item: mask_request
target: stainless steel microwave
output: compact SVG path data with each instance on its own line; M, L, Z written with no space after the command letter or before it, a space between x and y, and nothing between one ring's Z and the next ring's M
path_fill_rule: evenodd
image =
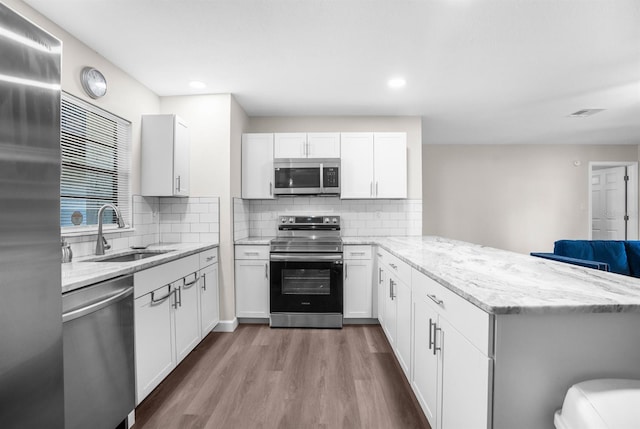
M275 180L274 195L322 195L329 196L333 195L340 196L340 159L330 158L323 158L321 159L276 159L274 162L274 174Z

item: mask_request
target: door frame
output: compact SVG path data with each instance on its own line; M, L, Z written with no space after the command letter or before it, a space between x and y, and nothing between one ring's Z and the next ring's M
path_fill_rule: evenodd
M627 240L639 240L638 234L639 228L638 205L639 200L638 189L638 162L622 161L591 161L588 166L588 239L592 241L592 176L595 166L599 169L611 167L631 166L635 167L636 178L635 182L629 181L627 189L627 213L631 213L628 223L628 229Z

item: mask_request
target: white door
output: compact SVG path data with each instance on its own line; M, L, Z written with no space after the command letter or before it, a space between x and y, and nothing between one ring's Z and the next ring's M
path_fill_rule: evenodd
M440 387L438 384L438 357L433 348L433 324L437 323L438 313L431 308L433 307L423 299L415 299L413 302L413 335L414 341L413 360L413 368L411 380L411 384L418 400L432 428L437 428L437 392Z
M204 268L201 272L200 281L200 292L201 336L203 338L219 323L219 297L218 274L218 264L214 264Z
M340 133L307 133L308 154L308 158L340 158Z
M341 181L341 198L346 199L373 198L373 164L373 133L341 133L341 167L340 171Z
M396 298L397 280L398 279L388 274L387 287L387 295L385 299L384 318L384 323L383 328L392 349L396 350L396 334L397 312L397 302Z
M386 278L387 274L384 266L378 258L377 261L377 269L376 273L377 281L377 317L380 325L384 327L385 323L385 304L388 294L386 293L387 289L387 283Z
M398 281L395 285L396 302L396 347L398 360L408 379L410 379L411 347L411 288L402 281Z
M306 158L308 150L307 147L307 137L306 133L276 133L274 139L274 158Z
M592 239L615 240L622 240L626 239L625 223L626 206L626 186L625 182L626 170L625 166L595 170L592 175Z
M368 318L372 317L372 291L371 264L371 260L344 260L344 318Z
M266 318L270 316L269 299L269 262L262 260L236 260L235 267L236 293L236 312L238 317L257 318Z
M200 340L200 327L198 299L198 282L195 273L185 279L184 286L181 280L175 283L178 291L178 304L175 310L175 327L176 349L176 357L178 364L193 350Z
M249 199L270 199L274 198L273 190L274 182L274 168L273 164L274 152L273 134L267 133L258 133L254 134L243 134L242 139L242 198Z
M190 178L190 154L189 131L186 124L176 117L175 119L174 140L174 170L175 190L174 195L181 196L189 196Z
M376 198L407 198L407 164L406 133L374 133L374 194Z

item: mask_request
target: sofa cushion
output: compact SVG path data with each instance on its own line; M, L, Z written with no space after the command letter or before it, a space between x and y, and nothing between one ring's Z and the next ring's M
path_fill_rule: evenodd
M560 255L574 258L605 262L609 264L610 271L619 274L630 275L629 265L624 241L604 240L557 240L554 245L554 253Z
M632 240L634 241L626 241L625 246L627 254L627 258L630 271L630 274L635 277L640 277L640 241Z

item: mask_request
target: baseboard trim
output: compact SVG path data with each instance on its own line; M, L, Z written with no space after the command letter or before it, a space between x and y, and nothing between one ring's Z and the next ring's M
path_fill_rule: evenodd
M234 332L238 326L239 323L237 318L235 318L231 320L221 320L216 326L213 330L215 332Z
M369 325L380 324L377 318L344 318L343 320L343 324L346 325L356 325L354 324L361 325Z

